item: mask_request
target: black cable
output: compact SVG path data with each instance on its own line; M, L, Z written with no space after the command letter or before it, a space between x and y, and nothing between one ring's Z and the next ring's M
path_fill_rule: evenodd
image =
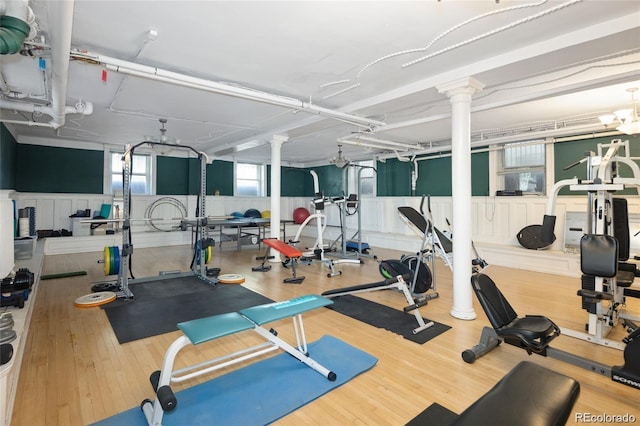
M129 223L126 223L128 235L129 235L129 247L127 248L129 259L129 271L131 279L135 279L133 272L132 266L133 250L129 249L133 246L132 241L132 235L130 223L131 213L132 198L131 185L132 172L133 164L133 158L135 146L130 149L129 153L130 157L129 177L128 196L129 200L128 207L128 213ZM123 167L123 185L125 180L124 171Z

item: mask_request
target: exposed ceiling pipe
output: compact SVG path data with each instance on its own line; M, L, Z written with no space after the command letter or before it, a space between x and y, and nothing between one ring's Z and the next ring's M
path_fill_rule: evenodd
M299 110L350 123L366 128L384 125L385 123L380 121L358 116L340 111L321 107L311 103L292 98L255 90L207 80L158 68L130 62L90 52L74 49L71 53L72 58L101 64L111 71L167 83L249 100Z
M375 137L369 136L362 133L351 135L343 138L339 138L338 141L339 143L342 139L351 140L361 140L374 143L376 144L390 146L386 149L393 149L397 147L403 148L405 150L419 150L424 148L419 144L411 144L405 143L382 139Z
M7 109L29 113L44 114L51 116L54 116L53 107L45 105L39 105L31 103L11 101L0 99L0 109ZM63 106L62 116L69 114L77 114L90 115L93 111L93 104L90 102L79 101L75 106ZM51 126L51 123L42 123Z
M51 125L55 130L65 124L65 116L68 74L69 74L69 54L71 47L72 26L73 22L74 0L66 0L64 1L54 1L48 2L49 6L49 15L52 28L50 29L51 35L51 60L52 66L51 73L52 77L51 96Z
M36 32L34 27L35 19L32 11L28 4L28 0L5 0L0 3L0 54L14 54L20 52L25 39L35 37Z

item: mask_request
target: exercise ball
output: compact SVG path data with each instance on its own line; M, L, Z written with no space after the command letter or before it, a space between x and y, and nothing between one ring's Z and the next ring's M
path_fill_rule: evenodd
M271 218L271 214L270 210L266 210L261 213L263 219L264 218Z
M251 208L251 209L246 210L245 214L244 212L244 217L249 218L260 218L262 217L260 211L256 209Z
M295 224L302 224L310 215L310 213L306 208L302 207L298 207L300 208L296 208L293 212L293 219Z
M234 218L239 218L244 217L243 213L239 212L235 211L237 212L233 212L229 215Z

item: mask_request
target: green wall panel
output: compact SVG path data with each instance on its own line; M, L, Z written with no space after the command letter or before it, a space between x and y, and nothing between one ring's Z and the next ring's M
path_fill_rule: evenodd
M474 153L471 157L472 179L472 196L489 196L489 152L483 152L481 153Z
M206 193L209 195L213 194L217 191L219 191L220 195L231 196L233 195L234 185L234 167L233 162L217 160L213 160L212 164L207 164L207 189Z
M310 169L316 172L318 176L319 190L326 196L338 196L342 195L344 191L343 174L344 170L332 165L327 166L323 166ZM313 195L314 189L313 178L309 172L310 178L310 190Z
M452 196L452 173L451 156L436 158L418 161L418 178L416 185L415 195L429 194L435 196ZM402 162L395 159L388 159L385 163L377 162L377 196L411 196L411 174L413 167L412 163ZM489 194L489 158L488 153L473 153L471 157L472 179L472 196L485 196Z
M452 192L452 172L451 157L444 157L427 160L418 161L418 180L416 186L416 195L428 194L434 196L451 196Z
M103 194L103 182L104 156L103 151L85 150L21 144L17 144L16 169L16 190L20 192L71 193Z
M411 196L411 173L413 166L411 163L401 162L396 159L388 159L384 162L377 162L376 166L377 172L377 183L376 192L377 196Z
M281 167L281 196L286 197L307 197L311 198L313 195L313 178L308 169L289 167ZM267 168L267 195L271 196L271 167L270 164Z
M189 162L187 158L182 158L163 156L158 156L156 160L157 167L156 180L156 193L159 195L187 195L189 190Z
M15 176L15 170L17 143L14 137L5 126L4 124L0 123L0 189L16 189Z
M175 157L157 156L156 191L157 195L198 195L200 190L200 183L201 171L200 160L196 158L179 158ZM218 190L220 195L225 195L229 196L233 195L234 180L233 167L233 162L214 160L212 164L206 164L206 195L213 195Z

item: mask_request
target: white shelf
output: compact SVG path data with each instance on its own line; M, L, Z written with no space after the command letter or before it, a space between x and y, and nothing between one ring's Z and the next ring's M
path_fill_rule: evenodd
M30 272L34 272L34 283L28 299L25 303L24 308L20 309L16 307L0 307L0 313L11 312L14 322L13 330L17 332L17 338L10 343L13 347L14 352L12 358L7 364L0 366L0 400L2 417L0 421L2 425L10 425L14 401L25 347L32 313L38 287L44 255L43 250L44 245L42 241L37 241L35 252L31 259L21 260L15 260L14 270L16 271L21 268L28 268Z

